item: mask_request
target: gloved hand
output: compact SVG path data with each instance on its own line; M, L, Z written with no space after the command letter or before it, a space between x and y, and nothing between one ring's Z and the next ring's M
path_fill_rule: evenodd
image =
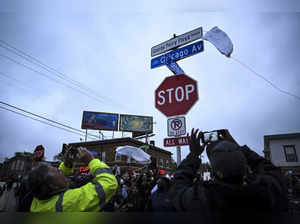
M204 134L200 131L198 134L199 129L196 129L196 131L194 131L194 127L191 132L191 136L190 137L188 133L187 136L189 140L189 146L191 155L196 156L194 157L199 157L199 155L201 155L204 150L207 143L205 143L201 145L200 142L201 138L203 135Z
M74 161L75 158L73 156L71 152L71 148L73 147L66 144L64 144L64 150L63 154L64 152L63 156L64 160L64 165L69 168L73 167Z
M84 165L88 165L90 161L94 159L94 158L93 154L89 152L86 148L80 147L78 147L78 152L76 158L77 156L77 161L86 164Z

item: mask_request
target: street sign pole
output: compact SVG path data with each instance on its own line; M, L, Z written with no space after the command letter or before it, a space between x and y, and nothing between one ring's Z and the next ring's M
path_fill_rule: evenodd
M177 156L177 168L181 162L181 147L180 146L176 146Z
M186 76L184 71L177 63L177 61L204 51L203 41L199 41L184 47L178 48L178 47L194 41L202 37L202 27L201 27L176 37L174 33L174 37L169 40L162 43L151 48L151 57L157 56L151 60L151 69L161 66L166 65L176 77L178 74L177 80L172 78L166 78L156 90L155 93L155 107L167 116L167 117L182 114L186 114L193 104L198 100L197 85L196 81ZM164 146L170 146L176 143L177 163L177 167L181 162L181 145L183 142L182 138L179 142L178 138L172 139L164 139ZM168 93L169 97L169 107L166 108L167 101L164 95ZM172 96L171 92L175 89L175 99L177 102L171 100ZM178 130L176 137L182 136ZM180 84L178 82L180 75L182 79ZM173 50L170 52L162 55L161 54L168 51ZM179 90L181 91L180 99L178 94ZM183 105L182 102L185 98L186 100ZM177 126L175 121L174 126ZM183 83L185 83L183 88ZM182 81L186 80L186 82Z

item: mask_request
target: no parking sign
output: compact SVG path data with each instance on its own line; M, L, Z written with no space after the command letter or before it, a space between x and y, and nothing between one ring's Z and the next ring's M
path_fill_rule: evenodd
M186 133L186 126L185 117L182 116L182 117L169 118L167 122L168 124L168 136L178 136L185 135Z

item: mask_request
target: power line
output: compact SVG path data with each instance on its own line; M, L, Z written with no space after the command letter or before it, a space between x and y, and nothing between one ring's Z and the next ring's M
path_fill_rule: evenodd
M86 136L83 134L81 134L67 129L54 125L51 124L41 120L34 118L24 114L20 113L16 111L11 110L7 108L0 106L0 108L11 112L31 119L42 123L56 128L69 132L75 134L82 136ZM91 138L90 136L87 137ZM94 139L93 137L92 139Z
M44 117L40 115L30 112L20 108L4 102L0 101L0 104L2 104L15 109L31 115L47 121L53 123L57 124L66 128L70 129L74 131L80 132L81 134L85 134L85 132L83 131L72 127L61 123ZM98 138L98 136L90 134L88 134L88 136L92 136Z
M86 93L78 89L73 88L75 87L70 86L65 83L59 81L47 75L46 74L34 69L35 68L33 68L22 63L13 59L12 58L2 54L0 54L0 57L6 58L6 59L15 63L26 68L31 71L36 73L53 81L59 84L67 87L75 91L77 91L84 95L101 103L102 104L105 102L101 101L97 98L93 96L89 95Z
M0 40L1 43L2 41L2 45L0 42L0 47L1 47L15 54L32 63L43 68L44 69L49 72L52 73L53 71L58 74L54 74L60 78L70 82L73 82L74 85L76 85L81 88L84 88L80 83L72 79L66 75L62 74L58 71L45 64L28 54L23 51L20 50L13 46L2 40ZM59 73L61 75L58 75ZM6 45L8 46L5 46Z
M9 76L6 74L2 72L0 72L0 76L5 77L3 78L9 79L10 82L11 80L11 84L16 86L25 90L30 90L28 91L33 90L31 89L27 86L23 84L23 83L16 79L10 76ZM12 82L13 81L15 82Z
M271 85L274 89L278 90L278 91L293 97L297 99L298 100L300 100L300 96L298 96L287 91L283 90L282 89L278 87L270 81L263 76L261 75L255 71L250 67L239 60L237 58L231 57L231 58L247 69L257 76L259 77Z
M27 90L27 87L22 86L17 83L13 82L12 80L5 76L3 76L0 72L0 76L1 80L4 80L3 84L5 84L5 82L6 82L8 86L12 86L22 89L23 91L27 91L30 89L28 88ZM2 85L2 82L1 83Z
M112 100L109 98L108 97L99 95L97 92L87 87L81 83L73 79L64 73L61 72L54 68L47 65L36 58L25 52L13 46L2 40L0 40L0 47L1 47L11 52L36 65L39 66L47 71L64 80L70 82L74 85L85 90L86 91L97 96L97 97L104 98L111 102ZM123 107L123 106L124 105L117 104Z

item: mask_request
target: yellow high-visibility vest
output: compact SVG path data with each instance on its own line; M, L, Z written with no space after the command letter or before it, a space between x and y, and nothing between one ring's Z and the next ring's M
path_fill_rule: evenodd
M112 197L115 193L118 186L118 183L109 166L97 159L93 159L88 165L90 172L96 176L92 181L79 188L70 189L57 195L52 196L50 199L44 200L40 200L36 198L33 199L30 210L32 212L78 212L82 211L93 212L100 211L104 204L108 202ZM73 168L68 168L61 162L59 169L63 170L65 175L71 174L73 172Z

